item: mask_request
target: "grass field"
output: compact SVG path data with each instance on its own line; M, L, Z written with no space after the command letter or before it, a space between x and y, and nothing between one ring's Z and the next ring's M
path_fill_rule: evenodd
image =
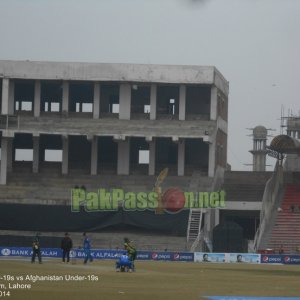
M263 265L192 263L168 262L136 262L137 272L133 273L115 273L113 261L97 261L84 266L80 260L75 265L71 264L66 265L57 260L46 261L42 264L32 264L27 261L12 261L0 260L0 290L12 293L10 297L1 297L5 299L29 299L50 300L70 299L74 300L81 299L102 299L155 300L166 299L179 300L204 299L205 295L226 296L287 296L300 297L300 266ZM98 276L98 281L38 281L34 283L28 281L17 279L17 276L35 275L51 275L62 276L67 275L88 276ZM9 275L14 277L14 281L10 280L10 283L32 284L31 290L9 290L8 282L3 279Z

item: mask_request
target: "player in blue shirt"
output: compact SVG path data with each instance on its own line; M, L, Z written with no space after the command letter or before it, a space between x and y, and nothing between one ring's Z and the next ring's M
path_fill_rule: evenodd
M132 272L132 262L126 252L124 252L119 258L117 262L116 263L116 268L117 272L122 272L127 271Z
M85 232L83 234L84 239L83 242L83 248L85 256L84 263L85 265L89 259L90 263L91 262L93 261L93 257L91 255L91 242L89 238Z

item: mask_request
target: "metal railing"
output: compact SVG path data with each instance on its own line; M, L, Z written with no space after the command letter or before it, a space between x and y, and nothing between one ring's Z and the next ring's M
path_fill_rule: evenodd
M203 216L203 212L201 208L200 212L200 216L199 223L198 232L197 236L192 245L190 251L193 252L195 251L200 242L202 237L203 237L203 231L201 229L202 220Z

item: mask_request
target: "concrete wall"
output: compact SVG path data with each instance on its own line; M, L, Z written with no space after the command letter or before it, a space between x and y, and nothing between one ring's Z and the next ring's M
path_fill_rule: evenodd
M262 201L262 207L260 217L260 224L259 228L256 233L254 244L256 250L262 249L266 249L270 236L272 229L274 225L277 214L277 210L280 205L284 192L284 175L282 166L277 162L273 175L266 184L264 193Z
M285 171L300 172L300 155L296 154L288 154L284 164L284 167Z
M219 129L217 132L216 141L216 156L215 160L216 162L216 166L220 166L224 168L226 168L227 158L227 134L223 132L223 131Z
M228 83L221 74L215 67L193 66L156 65L128 64L89 63L48 62L15 61L0 61L0 77L18 78L45 79L79 80L102 81L121 81L144 82L177 83L195 84L199 83L204 84L214 84L226 94L228 94Z

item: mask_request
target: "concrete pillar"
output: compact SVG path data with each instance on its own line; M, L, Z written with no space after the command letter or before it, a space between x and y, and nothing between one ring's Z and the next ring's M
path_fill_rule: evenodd
M8 148L7 153L8 151L7 162L7 170L8 172L12 172L13 156L13 138L9 138L8 140L8 144L7 146Z
M151 86L150 95L150 120L156 120L156 114L157 98L157 86L156 84L152 84Z
M9 114L8 113L9 101L9 79L7 78L3 78L2 81L2 104L1 113L5 115Z
M253 171L257 171L262 172L266 171L266 151L262 151L262 150L260 151L252 151L253 157Z
M13 115L15 110L15 106L14 91L14 86L15 88L14 81L12 80L10 80L9 87L9 92L8 109L8 113L9 115Z
M69 82L67 81L63 81L63 87L62 104L62 112L66 112L66 114L69 110Z
M118 157L117 174L120 175L129 175L130 157L130 140L128 139L124 140L118 140Z
M209 159L208 172L208 176L210 177L214 177L215 171L215 164L216 148L216 142L214 141L209 144Z
M220 209L217 209L216 207L215 212L215 222L214 226L215 226L219 225L220 221Z
M119 108L119 119L128 120L130 120L131 106L131 85L127 83L124 83L120 85L120 89Z
M32 169L33 173L38 173L39 171L39 136L33 136L33 160Z
M93 117L94 119L98 119L99 118L100 110L100 86L99 82L95 82L94 85L94 92L93 109Z
M97 136L93 136L91 143L91 175L97 175L98 157L98 138Z
M211 230L211 215L213 210L212 209L208 209L207 211L206 209L204 224L206 225L204 225L206 228L206 230L209 234Z
M185 166L185 139L179 139L178 144L178 176L184 176Z
M34 117L38 117L40 116L40 112L41 96L41 84L40 80L36 80L35 82L34 93Z
M67 175L68 173L68 165L69 147L69 142L67 134L66 136L62 136L62 173L63 175Z
M7 179L7 170L8 152L8 139L10 138L4 137L2 135L1 146L1 159L0 176L0 184L2 185L6 185Z
M179 120L185 120L186 114L186 86L184 85L180 85L179 96Z
M82 112L82 106L83 108L82 102L79 102L79 112Z
M211 89L211 98L210 115L210 120L217 120L217 94L218 92L216 87L214 86L212 86Z
M149 141L149 169L148 174L151 175L155 175L155 169L156 151L156 141L153 137L151 141Z

